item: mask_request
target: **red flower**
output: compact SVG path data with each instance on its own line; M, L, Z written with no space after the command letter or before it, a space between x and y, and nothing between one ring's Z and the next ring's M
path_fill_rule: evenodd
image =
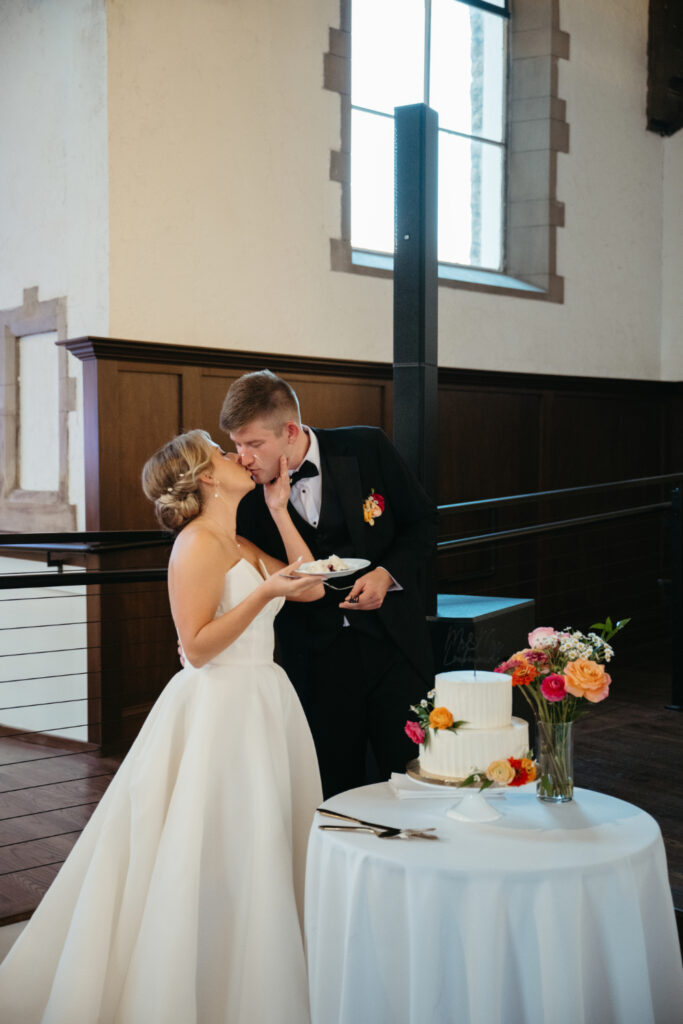
M510 787L518 787L526 784L529 780L529 775L521 759L510 757L508 760L515 772L515 777L509 784Z

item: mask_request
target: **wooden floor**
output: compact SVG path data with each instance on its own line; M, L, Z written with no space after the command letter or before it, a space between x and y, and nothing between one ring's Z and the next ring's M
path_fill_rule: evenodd
M595 707L575 728L575 783L579 786L604 792L641 806L658 821L664 837L671 883L680 931L683 913L683 713L665 709L670 700L669 654L666 647L654 647L651 651L619 656L610 666L613 682L609 699ZM0 739L0 925L28 918L40 900L106 788L119 762L115 759L100 757L97 752L77 753L12 737Z
M100 757L97 751L79 752L54 746L54 740L48 746L11 737L0 739L0 925L22 920L30 916L58 871L107 787L119 763L117 759Z

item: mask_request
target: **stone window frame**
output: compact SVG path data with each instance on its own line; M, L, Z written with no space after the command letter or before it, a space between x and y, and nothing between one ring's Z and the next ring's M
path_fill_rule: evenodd
M439 285L560 303L564 302L564 278L557 274L557 229L564 226L564 204L557 197L557 154L569 152L569 126L566 120L566 102L558 96L559 59L569 59L569 34L560 29L560 0L511 0L507 109L507 145L505 225L505 257L503 273L439 265ZM330 239L331 270L392 278L391 257L378 258L372 266L354 259L350 238L351 18L351 0L340 0L340 28L329 28L329 50L324 56L324 88L339 93L341 113L340 149L330 151L329 177L341 186L340 238Z
M40 301L37 286L24 289L22 306L0 311L0 532L50 532L73 531L76 526L76 508L68 503L68 413L76 409L76 379L68 376L68 352L62 347L57 347L59 420L58 437L59 462L58 487L57 491L27 490L19 487L19 347L21 338L56 331L58 342L67 340L66 297Z

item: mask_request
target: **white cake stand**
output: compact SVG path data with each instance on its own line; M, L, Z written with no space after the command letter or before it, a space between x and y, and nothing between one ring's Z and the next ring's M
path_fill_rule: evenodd
M490 792L488 787L484 792L477 786L462 788L455 779L451 780L439 780L425 774L420 770L419 759L415 759L406 765L406 774L414 780L428 787L457 789L462 798L446 812L447 816L459 821L470 822L487 822L496 820L502 817L501 813L490 805L484 794ZM500 791L501 787L493 787L497 795L503 795Z
M497 820L502 816L486 799L482 790L477 788L465 790L461 800L446 812L447 816L459 821L479 823Z

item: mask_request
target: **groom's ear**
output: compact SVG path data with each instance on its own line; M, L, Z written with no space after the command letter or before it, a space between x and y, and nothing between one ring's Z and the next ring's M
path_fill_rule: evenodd
M292 444L296 443L297 440L301 433L301 426L294 421L289 421L285 422L284 429L286 433L287 443Z

